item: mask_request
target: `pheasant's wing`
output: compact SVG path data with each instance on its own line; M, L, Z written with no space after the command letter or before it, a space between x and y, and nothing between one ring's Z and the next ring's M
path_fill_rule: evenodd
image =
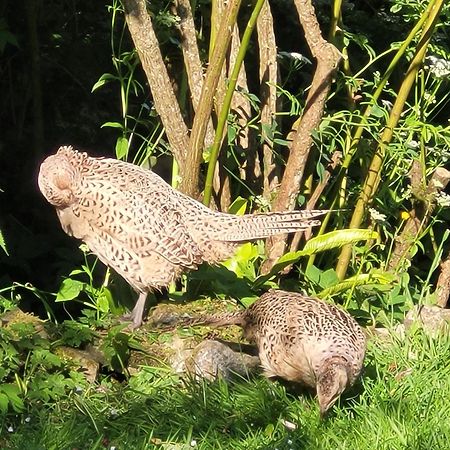
M111 246L132 259L141 259L156 253L172 263L188 268L196 267L202 261L200 251L183 224L179 210L179 206L170 194L169 186L158 189L153 189L149 186L148 191L132 189L126 190L102 179L97 182L90 180L89 189L85 189L79 196L75 214L79 215L82 220L88 221L97 240L102 239L106 247ZM101 242L95 242L94 246L101 247ZM95 252L100 253L98 247ZM110 255L115 256L122 257L122 255Z

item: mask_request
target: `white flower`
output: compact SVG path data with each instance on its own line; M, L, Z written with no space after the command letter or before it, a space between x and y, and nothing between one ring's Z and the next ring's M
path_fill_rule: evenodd
M31 422L31 418L32 417L28 416L23 420L27 423L30 423Z
M383 214L379 212L374 208L369 208L369 214L373 222L385 222L386 220L386 215Z
M436 100L435 95L427 92L425 92L423 96L425 100L429 103L436 103Z
M425 60L425 67L429 70L431 74L438 78L444 78L450 76L450 61L440 58L436 56L428 56Z
M382 99L381 102L384 107L389 111L391 111L393 106L393 103L391 101L384 99Z
M192 441L191 439L190 446L192 447L196 447L197 445L197 441L193 439Z
M8 432L10 433L14 432L14 428L11 426L10 425L7 429Z
M436 200L439 206L444 207L450 207L450 195L445 193L446 192L441 192L436 196Z
M297 425L287 420L283 419L281 419L281 423L284 425L287 430L292 431L296 430L297 429Z
M282 58L293 59L303 63L311 64L311 61L307 58L301 54L297 52L290 52L282 51L278 53L278 57Z
M411 140L406 143L406 145L411 149L416 149L420 147L420 143L414 140Z

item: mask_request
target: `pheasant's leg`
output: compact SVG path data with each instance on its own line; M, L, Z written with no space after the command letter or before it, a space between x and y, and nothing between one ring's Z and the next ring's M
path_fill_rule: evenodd
M140 293L137 301L135 306L132 311L128 314L123 316L122 319L128 321L132 321L131 328L134 329L138 328L142 325L143 317L147 295L146 293Z

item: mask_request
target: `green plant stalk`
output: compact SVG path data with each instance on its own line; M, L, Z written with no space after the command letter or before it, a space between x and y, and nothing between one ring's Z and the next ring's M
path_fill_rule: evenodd
M215 47L217 35L217 31L216 24L218 20L218 14L219 16L218 7L218 1L220 0L212 0L211 3L211 14L210 18L211 28L210 35L209 50L209 54L208 56L210 61L212 58L213 52Z
M335 40L337 31L338 25L341 19L342 0L334 0L332 4L332 11L330 29L329 36L329 40L333 42Z
M179 165L175 158L172 158L172 171L171 186L175 189L177 188L179 179Z
M347 47L346 47L342 38L343 33L342 30L342 0L334 0L332 5L331 21L329 35L329 41L335 45L343 55L342 62L342 69L346 76L350 77L352 76L348 52ZM347 82L346 87L347 95L350 109L354 109L355 103L353 93L353 87Z
M367 124L367 120L371 113L373 105L377 102L387 83L390 77L400 60L406 52L409 46L417 34L422 28L425 22L428 18L436 2L441 0L431 0L427 8L424 12L419 20L410 32L394 56L380 81L372 97L370 102L365 109L361 118L361 123L357 128L351 142L349 150L345 157L341 167L341 171L345 171L349 166L358 146L361 137Z
M428 19L424 25L422 35L418 44L415 55L411 62L398 94L387 123L369 168L367 176L361 193L354 210L349 228L356 228L360 227L366 207L372 200L381 180L381 171L384 159L386 147L392 139L394 129L398 122L408 96L426 53L430 39L435 27L438 17L443 5L443 0L432 1L434 7L430 12ZM352 246L345 246L342 250L336 268L337 276L342 280L345 276L346 271L351 257L352 250Z
M228 84L226 93L218 120L215 135L214 142L211 148L210 156L205 184L204 192L203 203L208 206L211 200L213 184L214 173L222 141L223 135L227 121L231 103L237 82L238 76L246 54L250 41L251 36L256 25L257 19L266 0L258 0L245 29L233 69Z
M419 33L433 8L434 5L437 0L431 0L428 6L416 24L410 32L394 56L380 81L372 97L370 102L366 107L360 119L360 123L356 126L356 130L350 142L335 182L330 184L330 191L337 184L339 187L334 197L332 209L340 197L341 199L344 188L342 183L346 183L345 179L345 175L356 152L359 142L369 120L367 120L371 113L373 105L376 104L382 92L392 73L401 59L404 55L415 36ZM333 7L333 17L336 17L336 10L339 0L337 0ZM313 264L315 256L313 254L309 259L308 266ZM376 61L379 58L375 58L372 62ZM390 49L383 54L390 52Z

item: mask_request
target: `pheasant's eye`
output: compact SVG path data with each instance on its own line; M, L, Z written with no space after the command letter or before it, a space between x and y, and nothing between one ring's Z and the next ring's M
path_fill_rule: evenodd
M59 189L64 190L69 188L70 186L70 180L66 173L59 173L55 175L55 186Z

